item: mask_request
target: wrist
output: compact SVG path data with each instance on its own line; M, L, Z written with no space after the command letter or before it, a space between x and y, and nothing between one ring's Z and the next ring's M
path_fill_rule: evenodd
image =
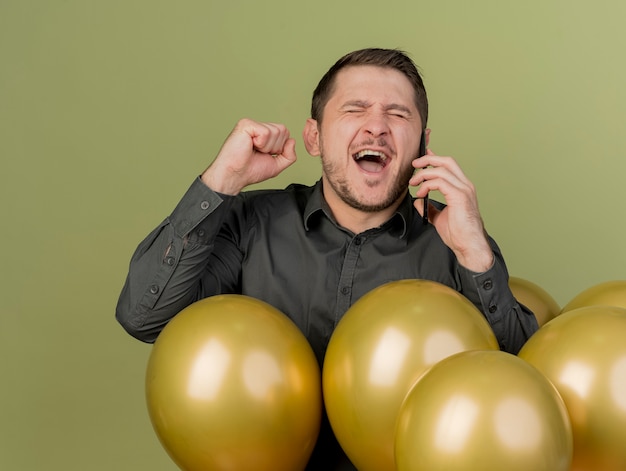
M230 179L220 175L219 172L210 167L202 173L200 177L201 181L209 188L215 192L227 195L235 195L239 194L243 187L236 184Z
M462 253L456 253L457 259L460 265L469 270L476 273L483 273L489 270L494 265L494 254L490 247L488 246L466 251Z

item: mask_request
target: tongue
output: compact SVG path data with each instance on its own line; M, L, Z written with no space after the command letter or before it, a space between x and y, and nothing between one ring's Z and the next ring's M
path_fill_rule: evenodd
M383 167L379 162L369 160L365 159L363 159L358 161L358 165L364 170L368 172L376 173L382 171Z

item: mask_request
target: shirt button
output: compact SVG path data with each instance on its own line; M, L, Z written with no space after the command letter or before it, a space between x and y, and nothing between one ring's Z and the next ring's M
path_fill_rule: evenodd
M174 257L167 257L165 261L167 265L172 266L174 265L174 261L175 261Z
M202 210L206 210L209 209L210 205L211 204L207 201L202 201L200 205L200 206Z
M350 293L350 287L346 286L343 286L341 290L342 294L347 295Z
M483 283L483 287L485 290L489 290L492 289L493 285L492 280L488 279Z
M497 306L495 305L490 305L488 309L490 313L494 313L497 309Z
M360 244L361 246L362 241L363 240L359 237L355 237L354 241L355 245L359 246Z
M202 229L199 229L197 233L198 237L200 237L200 238L204 237L205 233L206 232Z
M150 293L153 294L157 294L159 291L159 287L156 285L152 285L150 288Z

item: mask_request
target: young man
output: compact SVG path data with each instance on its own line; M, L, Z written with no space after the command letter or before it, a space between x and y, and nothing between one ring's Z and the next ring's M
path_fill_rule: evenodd
M365 49L345 55L325 74L313 94L311 118L305 123L303 138L307 152L322 159L322 178L312 187L294 184L283 190L243 191L248 185L270 179L296 161L295 142L284 125L242 119L227 138L214 161L191 186L171 215L140 244L132 259L129 273L117 307L116 318L132 336L151 343L171 318L188 305L204 297L225 293L245 294L270 303L291 318L308 338L321 365L332 331L348 308L360 297L385 282L402 279L429 279L449 285L470 299L486 316L502 349L515 354L538 327L533 314L516 302L509 288L506 266L496 243L485 233L474 188L453 158L422 151L429 138L427 94L414 63L400 50ZM345 459L326 448L338 449L324 426L309 469L352 469ZM430 202L424 217L424 200L432 189L445 195L446 205ZM409 193L409 186L419 186L413 199Z

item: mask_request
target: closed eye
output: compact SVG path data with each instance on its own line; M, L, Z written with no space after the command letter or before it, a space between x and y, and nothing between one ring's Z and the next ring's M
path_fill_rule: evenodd
M397 104L393 104L386 107L386 112L391 116L400 118L405 119L409 119L412 115L411 110L405 106Z
M390 116L399 118L404 119L408 119L408 117L406 114L398 112L393 112L388 114L390 114Z

